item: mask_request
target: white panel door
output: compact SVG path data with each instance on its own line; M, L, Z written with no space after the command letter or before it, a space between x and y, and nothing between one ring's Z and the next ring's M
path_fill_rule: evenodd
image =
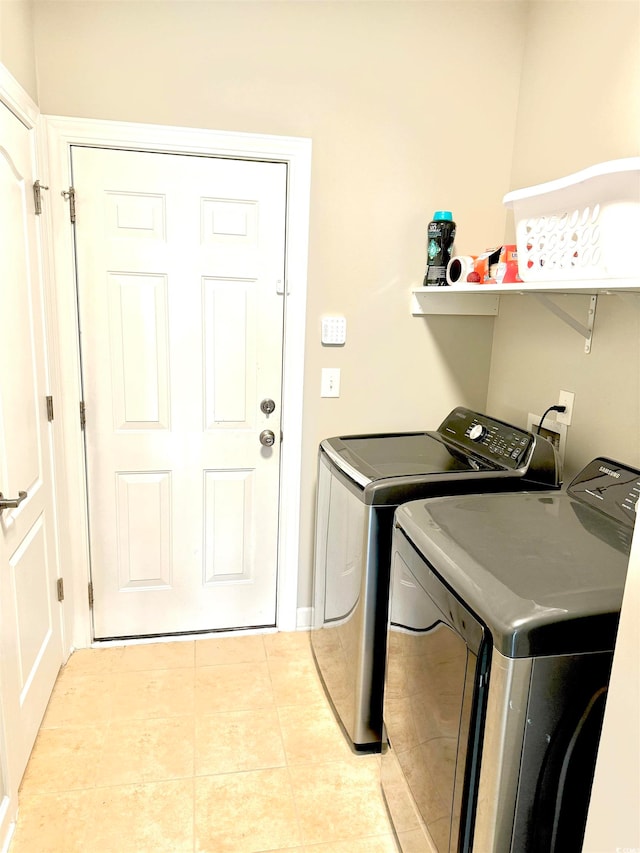
M72 147L72 166L77 208L76 245L84 392L95 637L101 638L274 625L276 601L286 184L285 164L168 154ZM269 448L259 442L262 430L272 430L276 442ZM276 410L266 415L259 406L263 399L274 400Z
M17 780L12 784L9 776L8 753L6 745L7 739L3 718L3 701L0 701L0 849L6 849L6 843L12 831L12 824L16 821L18 805L18 784ZM0 680L0 696L4 695L4 689L2 680Z
M0 338L3 347L0 362L0 491L6 500L19 499L19 505L6 507L0 514L0 703L0 793L11 796L20 781L62 660L60 608L57 598L57 580L51 438L46 405L47 371L39 249L33 199L35 153L33 131L24 126L5 106L0 104ZM0 820L6 819L6 808L0 800ZM0 825L0 840L7 827Z

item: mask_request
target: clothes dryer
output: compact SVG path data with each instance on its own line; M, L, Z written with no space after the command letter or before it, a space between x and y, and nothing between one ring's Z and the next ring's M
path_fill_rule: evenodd
M585 825L640 488L640 470L599 457L588 464L565 491L448 497L409 502L397 510L393 540L389 646L384 708L385 745L382 758L382 785L401 849L413 853L531 853L580 853Z
M385 665L392 524L397 505L419 497L484 492L558 488L561 479L554 446L541 437L481 413L460 407L453 410L436 431L345 436L323 440L319 448L311 643L316 664L328 698L352 748L357 751L380 751L382 726L382 697Z

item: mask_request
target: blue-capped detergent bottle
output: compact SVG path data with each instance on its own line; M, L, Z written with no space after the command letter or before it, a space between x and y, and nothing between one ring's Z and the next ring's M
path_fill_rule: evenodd
M456 231L456 224L453 220L451 211L436 211L428 226L427 237L427 266L423 286L441 286L446 285L446 272L448 263L450 259Z

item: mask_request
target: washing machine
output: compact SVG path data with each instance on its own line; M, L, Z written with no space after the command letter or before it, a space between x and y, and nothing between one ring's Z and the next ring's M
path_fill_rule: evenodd
M640 471L607 458L595 458L562 491L446 497L407 503L396 511L393 540L388 662L384 704L384 745L381 763L382 788L402 851L409 853L456 851L483 853L577 853L581 850L640 487Z
M414 498L465 493L557 488L561 478L554 446L541 437L481 413L460 406L449 413L436 431L345 436L323 440L319 448L311 644L317 667L327 695L353 751L379 751L381 746L383 685L385 666L392 523L397 506Z

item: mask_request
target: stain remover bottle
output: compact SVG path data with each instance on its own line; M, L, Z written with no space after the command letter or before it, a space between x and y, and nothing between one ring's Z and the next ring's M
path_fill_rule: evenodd
M423 286L446 286L446 272L448 263L450 259L456 231L456 224L452 218L452 211L436 211L428 226L427 237L427 266Z

